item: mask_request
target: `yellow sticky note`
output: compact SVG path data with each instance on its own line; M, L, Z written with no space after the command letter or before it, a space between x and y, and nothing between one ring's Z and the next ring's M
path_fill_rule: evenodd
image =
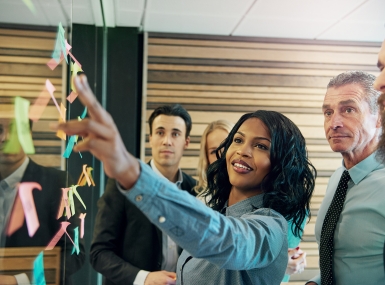
M71 69L72 73L71 80L71 88L76 94L77 92L77 91L73 82L73 78L78 75L77 74L78 72L83 71L80 65L79 66L77 62L73 63L71 60Z

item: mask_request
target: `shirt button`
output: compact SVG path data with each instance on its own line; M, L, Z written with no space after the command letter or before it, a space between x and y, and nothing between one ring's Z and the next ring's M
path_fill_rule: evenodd
M135 198L136 201L138 202L142 201L143 198L142 195L137 195Z
M160 224L161 223L164 223L166 220L166 218L162 216L160 216L158 220Z

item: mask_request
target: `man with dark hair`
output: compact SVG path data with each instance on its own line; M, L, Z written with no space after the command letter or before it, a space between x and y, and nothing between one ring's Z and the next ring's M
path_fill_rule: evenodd
M98 209L90 255L91 263L95 270L104 275L104 285L130 285L175 284L175 278L176 262L181 251L171 239L154 225L139 211L137 207L127 200L122 198L116 185L116 181L109 179L105 192L98 202ZM180 189L195 195L192 189L197 182L179 169L179 164L184 151L190 143L191 118L187 111L181 106L177 104L172 106L161 106L155 109L149 119L150 136L149 140L152 151L152 159L148 163L156 173L175 183Z
M319 245L320 263L320 275L305 284L385 284L385 276L383 256L383 249L385 237L385 212L384 201L385 167L376 158L376 151L381 131L381 119L377 101L380 93L372 87L376 77L362 71L349 71L341 74L332 79L328 85L322 108L324 115L324 125L326 137L332 150L341 153L343 159L342 166L334 172L329 181L325 196L318 213L315 228L316 239Z
M62 199L62 188L70 186L66 172L43 166L37 164L26 155L21 147L18 153L4 153L3 149L6 143L10 138L10 125L13 120L6 118L0 118L0 243L1 247L44 247L48 245L51 240L60 229L62 221L68 221L63 217L57 220L57 215ZM38 219L40 226L31 238L29 235L25 221L22 226L9 236L7 236L6 231L14 205L17 204L17 184L21 182L36 182L42 187L42 191L33 190L32 193ZM70 275L80 269L84 262L85 257L83 243L79 244L80 250L79 254L72 254L73 245L64 235L57 245L61 247L61 273L60 284L72 284ZM14 275L2 275L0 271L0 284L29 284L29 277L24 273ZM76 210L77 215L72 217L69 221L71 224L67 227L67 231L74 241L74 229L81 224L78 215L80 212L80 203L75 202ZM30 128L33 124L30 120Z

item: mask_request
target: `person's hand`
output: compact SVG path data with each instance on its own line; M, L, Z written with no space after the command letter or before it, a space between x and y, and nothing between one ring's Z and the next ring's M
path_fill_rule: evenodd
M286 270L286 274L290 274L289 275L297 273L302 273L305 268L307 264L306 257L306 252L304 252L298 247L296 248L289 248L288 251L288 264Z
M87 107L89 117L81 121L73 120L61 124L55 127L57 130L61 130L68 135L76 135L83 136L84 140L80 140L74 147L75 152L89 151L98 159L103 162L105 172L108 176L117 180L124 189L130 189L134 185L138 178L140 173L140 168L138 160L129 153L126 149L115 124L110 114L104 110L95 97L87 82L86 75L81 75L74 78L74 83L78 92L78 97L82 104Z
M17 285L17 281L15 277L14 276L6 275L0 275L0 284L3 285Z
M144 285L172 285L176 284L176 273L172 272L167 272L169 271L161 270L163 271L150 272L147 276L145 280Z

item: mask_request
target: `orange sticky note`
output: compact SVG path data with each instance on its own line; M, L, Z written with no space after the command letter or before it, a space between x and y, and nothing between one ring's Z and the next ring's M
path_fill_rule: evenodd
M83 169L82 173L79 178L77 185L82 186L84 186L87 182L88 186L95 186L95 184L92 178L91 171L94 169L91 167L87 167L86 163L84 166L83 164Z
M70 207L68 201L68 191L71 189L69 188L61 188L62 190L62 201L59 207L58 213L57 215L57 219L59 219L62 215L65 207L66 210L66 215L69 219L72 215L70 209Z
M10 236L24 225L24 212L21 200L18 194L17 194L12 210L8 225L6 231L7 236Z
M61 102L60 111L61 109L61 114L64 114L64 121L63 119L60 115L59 119L59 123L64 122L65 122L65 118L66 110L67 110ZM62 139L62 140L66 140L66 135L62 130L58 130L56 134L56 136Z

